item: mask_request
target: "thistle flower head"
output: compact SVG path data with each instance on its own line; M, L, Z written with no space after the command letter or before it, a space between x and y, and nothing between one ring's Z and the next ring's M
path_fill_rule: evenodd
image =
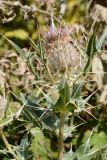
M81 55L78 49L74 44L71 39L70 33L72 33L74 29L71 27L62 27L54 29L50 28L48 32L44 34L45 50L47 57L47 63L49 68L52 74L53 73L60 73L64 72L69 69L73 71L75 71L79 68L80 68L81 59Z
M48 32L47 31L44 35L44 39L46 43L52 43L59 39L59 40L63 40L69 37L71 32L72 31L70 27L61 27L57 29L58 28L55 28L51 27Z

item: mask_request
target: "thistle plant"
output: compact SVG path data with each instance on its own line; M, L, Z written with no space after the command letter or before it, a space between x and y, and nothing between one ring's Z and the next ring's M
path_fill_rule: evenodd
M63 97L59 99L62 101L61 104L56 104L55 108L56 108L57 111L59 107L57 105L61 105L62 110L59 110L60 118L59 133L58 156L59 160L62 160L63 158L64 146L63 142L64 138L64 130L65 116L67 112L69 104L69 99L71 95L70 90L69 88L68 91L66 87L71 88L72 88L72 83L71 86L67 84L74 78L74 75L76 77L74 81L76 81L76 79L79 75L81 70L81 64L82 56L77 47L72 41L70 34L73 32L73 28L71 27L69 27L65 26L67 27L54 28L50 28L50 29L47 33L46 32L44 37L45 45L45 50L47 57L47 62L46 60L48 70L54 80L54 82L58 80L58 77L60 77L59 80L61 80L61 89L58 90L60 96L62 96ZM64 95L60 92L63 92L64 90ZM60 79L63 78L63 80Z

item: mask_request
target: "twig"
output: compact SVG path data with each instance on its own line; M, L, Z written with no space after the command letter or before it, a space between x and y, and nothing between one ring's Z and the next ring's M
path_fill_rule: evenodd
M16 160L20 160L17 156L12 149L5 136L1 128L0 131L0 135L5 145L9 151L13 156L15 159Z
M63 160L63 156L64 146L63 139L64 141L64 127L65 117L65 113L60 113L60 120L59 133L59 138L58 151L58 160Z

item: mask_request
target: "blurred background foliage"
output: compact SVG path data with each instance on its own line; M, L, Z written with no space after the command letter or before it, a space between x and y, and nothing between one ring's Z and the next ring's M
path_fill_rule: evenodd
M40 28L42 32L45 31L45 28L50 25L50 20L51 14L52 12L55 16L60 18L60 12L64 12L63 20L64 20L66 24L70 24L78 22L79 23L80 23L84 22L85 14L85 5L86 1L82 0L76 0L78 1L72 0L65 1L64 6L61 6L61 1L50 0L45 1L45 0L36 1L31 0L29 1L19 1L24 5L35 6L35 10L37 8L38 10L33 13L28 13L27 14L28 10L22 11L24 9L20 9L20 7L13 7L12 4L5 4L5 10L3 7L4 12L2 16L1 14L1 22L0 27L1 33L5 33L6 36L14 39L15 42L17 38L17 43L19 42L23 46L26 45L27 38L26 33L34 40L36 40L38 34L37 33L37 25L40 25ZM42 11L38 11L39 9L47 12L50 14L42 13L40 12ZM2 41L0 44L1 44L2 47ZM2 11L2 7L1 5L1 9ZM14 10L15 8L15 12L14 14ZM27 20L27 16L29 16L28 18ZM11 3L13 2L11 1L10 1Z
M35 85L31 84L35 81L35 77L29 72L29 70L27 66L21 57L17 55L11 45L1 36L0 41L0 105L5 108L4 101L3 97L5 97L5 102L8 107L7 116L10 115L10 117L0 120L0 127L3 126L3 130L7 138L13 149L21 159L25 160L30 159L35 160L55 160L57 156L57 134L52 130L48 131L45 127L43 129L40 125L31 115L29 115L30 119L25 116L25 120L21 119L11 119L14 114L21 109L22 101L26 102L26 96L30 96L34 100L32 105L37 105L37 102L35 102L34 96L41 98L40 88L38 89ZM65 0L62 4L62 1L54 0L20 0L18 4L13 0L9 1L1 0L0 3L0 33L10 39L17 44L26 51L30 49L31 45L28 39L28 35L36 44L39 34L38 30L42 33L46 31L51 24L51 14L58 18L55 20L55 24L59 25L59 20L67 25L71 25L78 24L85 27L85 29L89 29L91 26L93 21L92 16L90 19L90 15L92 8L97 4L107 7L107 0ZM80 157L84 154L82 149L77 149L81 146L87 142L88 147L92 148L91 152L95 152L94 156L90 157L81 158L81 160L86 160L90 158L90 160L107 160L107 108L106 97L101 103L99 101L106 85L106 82L102 87L102 88L95 92L98 87L99 82L93 81L93 73L91 76L87 77L87 81L83 87L82 94L84 98L94 93L94 94L90 99L88 103L94 107L94 109L88 111L93 115L86 113L81 113L80 117L72 117L71 113L67 118L65 127L68 126L68 131L66 137L64 141L65 147L66 152L70 150L71 146L73 151ZM0 160L7 160L12 159L12 155L6 149L2 139L0 139ZM100 27L100 34L104 31L105 22L101 22ZM52 125L57 128L58 122L57 119L54 123L50 121L50 126ZM70 124L74 124L76 125L80 124L80 119L83 124L77 127L74 126L71 128ZM45 126L49 122L51 117L44 120ZM74 159L69 158L69 155L66 155L65 160ZM45 86L42 88L47 92L47 87ZM37 110L37 114L40 116L41 114L39 110ZM104 46L105 52L107 47L105 42ZM42 105L47 106L43 100ZM99 32L96 32L96 35L99 36ZM88 140L91 134L91 137L89 141ZM105 62L105 69L107 65ZM87 146L84 147L87 149ZM19 100L19 96L21 97Z

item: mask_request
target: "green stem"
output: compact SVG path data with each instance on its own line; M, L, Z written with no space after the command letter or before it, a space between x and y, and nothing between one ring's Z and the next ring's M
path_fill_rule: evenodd
M9 151L15 159L16 160L20 160L17 156L12 149L5 136L1 128L0 130L0 135L5 145Z
M60 120L59 133L59 137L58 150L58 160L63 160L64 144L63 142L64 138L64 129L65 117L65 113L60 113Z

